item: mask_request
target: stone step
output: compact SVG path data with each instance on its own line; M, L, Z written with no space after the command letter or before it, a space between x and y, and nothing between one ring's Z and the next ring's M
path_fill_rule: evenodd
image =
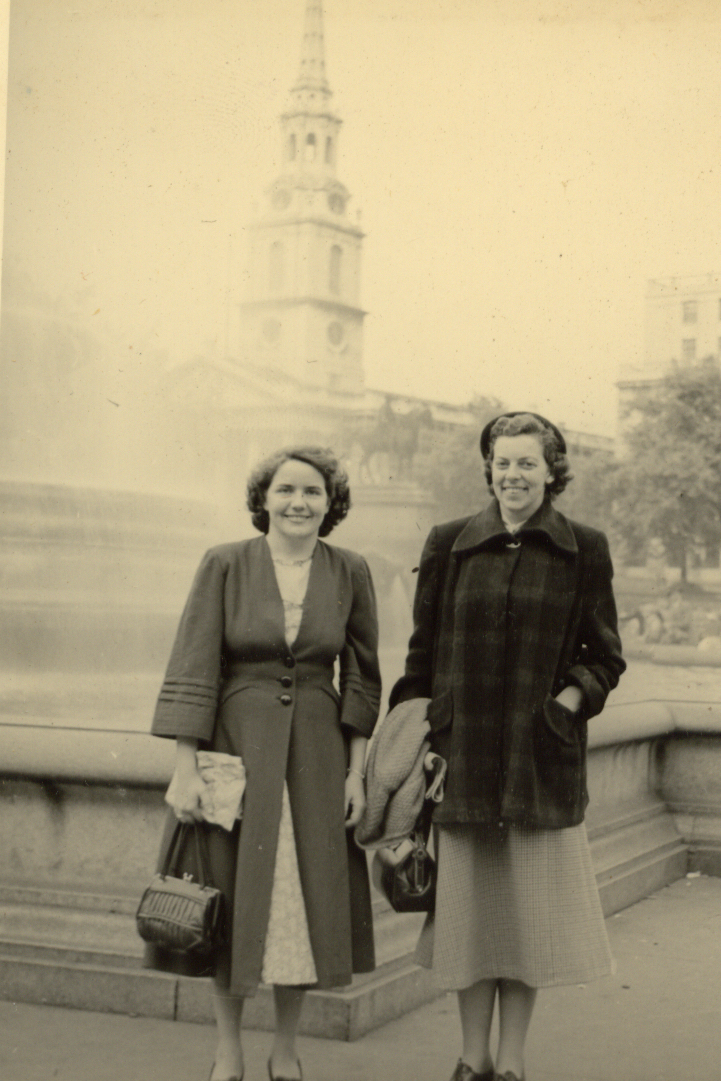
M191 980L142 969L143 944L135 931L134 914L138 899L82 896L68 891L5 887L0 893L0 983L2 997L19 1001L59 1005L206 1023L213 1020L206 980ZM429 975L409 960L424 917L396 915L381 899L373 904L377 967L374 973L356 977L348 989L309 992L301 1025L304 1034L351 1040L438 995ZM271 989L263 987L245 1007L244 1022L248 1027L271 1030L274 1019Z
M0 887L0 995L7 999L200 1022L212 1021L207 981L191 980L142 969L142 944L135 931L134 918L137 896L91 894L81 891L17 884ZM430 974L414 965L411 957L423 916L396 916L377 894L374 900L374 925L378 966L374 973L357 977L347 989L309 992L301 1021L304 1034L350 1040L438 996ZM688 868L688 846L684 844L671 816L660 801L647 799L617 806L607 818L590 822L588 829L604 912L609 915L682 876ZM272 992L263 986L245 1007L244 1022L250 1027L270 1030L273 1026Z
M0 897L0 948L7 954L15 954L39 960L63 958L70 963L110 964L116 967L141 968L143 953L143 943L136 931L134 916L137 900L124 899L121 910L111 908L112 898L106 908L71 907L67 904L28 903L26 890L24 903L9 903ZM374 934L377 964L379 968L406 958L413 951L424 917L416 914L399 915L379 904L374 920ZM52 891L50 895L56 897L60 891ZM40 897L44 896L44 891L36 891Z
M656 849L651 853L637 857L606 875L597 877L604 915L608 916L631 905L684 876L689 868L689 856L688 847L680 841Z
M592 820L588 827L589 840L604 914L609 915L627 907L665 885L669 884L685 874L688 868L688 847L680 836L672 815L661 801L650 798L619 805L603 819Z
M69 964L107 964L115 967L140 968L142 963L143 945L136 931L133 918L127 914L73 909L41 905L4 905L0 906L0 948L6 953L38 960L62 961Z
M6 954L0 944L0 985L3 997L8 1000L201 1023L213 1021L208 980L191 980L149 971L87 964L64 964ZM335 991L309 991L302 1015L300 1030L305 1035L350 1041L438 996L429 973L408 962L401 961L381 968L371 975L356 978L350 987ZM245 1027L270 1031L274 1024L272 990L261 985L256 996L247 1000L244 1010Z

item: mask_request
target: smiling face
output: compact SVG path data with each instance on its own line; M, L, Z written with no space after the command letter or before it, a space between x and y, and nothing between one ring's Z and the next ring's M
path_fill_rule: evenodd
M512 524L520 523L528 519L542 504L547 486L553 479L545 459L540 439L535 435L523 434L515 436L499 436L496 440L493 449L491 480L494 492L498 500L504 517Z
M272 538L274 534L286 541L306 541L316 538L330 505L323 475L311 465L295 459L289 459L279 467L272 479L265 497L265 507L269 516L268 537Z

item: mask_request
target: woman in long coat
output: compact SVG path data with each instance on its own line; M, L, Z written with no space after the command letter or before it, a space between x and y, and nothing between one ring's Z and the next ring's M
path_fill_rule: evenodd
M376 721L380 695L375 597L369 570L363 557L320 541L347 512L350 504L347 479L330 452L303 446L282 451L260 465L248 482L248 505L263 536L211 549L202 560L183 614L156 709L152 732L177 740L176 771L168 796L177 819L201 819L200 798L204 784L195 762L198 747L241 756L247 774L241 821L232 832L205 825L213 880L225 893L232 914L230 940L218 958L212 993L218 1026L218 1046L210 1081L234 1081L243 1075L240 1024L243 1000L262 982L274 984L277 1026L268 1068L272 1081L293 1081L302 1075L294 1042L305 987L327 988L349 984L353 973L374 968L370 894L364 854L353 844L349 828L357 823L365 803L363 776L366 743ZM146 963L165 969L168 959L150 951ZM335 660L339 660L339 691L333 682Z
M550 502L570 480L565 441L557 428L539 415L510 413L485 426L480 444L493 501L477 515L433 528L421 558L414 609L415 626L403 676L392 691L389 704L427 696L433 748L449 761L445 798L435 813L439 861L436 911L421 935L416 959L433 970L442 987L458 991L464 1049L451 1081L523 1081L525 1039L538 987L584 982L611 972L611 961L585 830L587 720L599 713L624 669L611 582L613 568L604 534L566 519ZM488 1041L496 996L499 1002L500 1030L495 1073Z

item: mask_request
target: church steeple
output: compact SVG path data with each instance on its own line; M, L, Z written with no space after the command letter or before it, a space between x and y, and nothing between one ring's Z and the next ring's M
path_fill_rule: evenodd
M283 167L267 190L263 214L251 227L249 295L243 309L248 330L265 364L274 364L301 381L342 393L359 393L363 386L362 345L363 310L359 306L362 230L348 215L349 191L336 177L338 135L342 122L331 109L332 94L326 77L322 3L318 0L306 0L299 75L291 88L289 106L280 118Z
M332 94L326 77L322 3L318 0L307 0L299 72L296 80L291 89L289 106L281 118L283 161L288 170L327 179L335 176L338 134L342 121L332 112L331 102ZM336 182L344 206L349 194Z
M328 97L332 95L325 75L325 52L323 28L323 13L322 4L316 0L307 0L300 66L298 77L292 89L294 95L314 91Z

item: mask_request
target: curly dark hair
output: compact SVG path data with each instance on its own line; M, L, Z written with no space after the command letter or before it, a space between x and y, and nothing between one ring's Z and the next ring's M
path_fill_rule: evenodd
M319 537L327 536L337 524L345 518L351 505L348 477L331 449L311 446L295 446L279 450L262 461L251 473L247 483L247 506L251 513L253 526L261 532L267 534L269 527L269 516L265 506L267 491L277 471L286 461L295 460L309 464L323 476L330 505L319 530Z
M492 474L493 451L496 440L501 436L535 435L539 438L546 463L553 479L547 486L548 495L553 498L561 494L573 477L567 455L562 449L553 430L532 414L526 413L513 416L502 416L493 424L489 439L489 451L484 460L484 470L489 490L493 495Z

